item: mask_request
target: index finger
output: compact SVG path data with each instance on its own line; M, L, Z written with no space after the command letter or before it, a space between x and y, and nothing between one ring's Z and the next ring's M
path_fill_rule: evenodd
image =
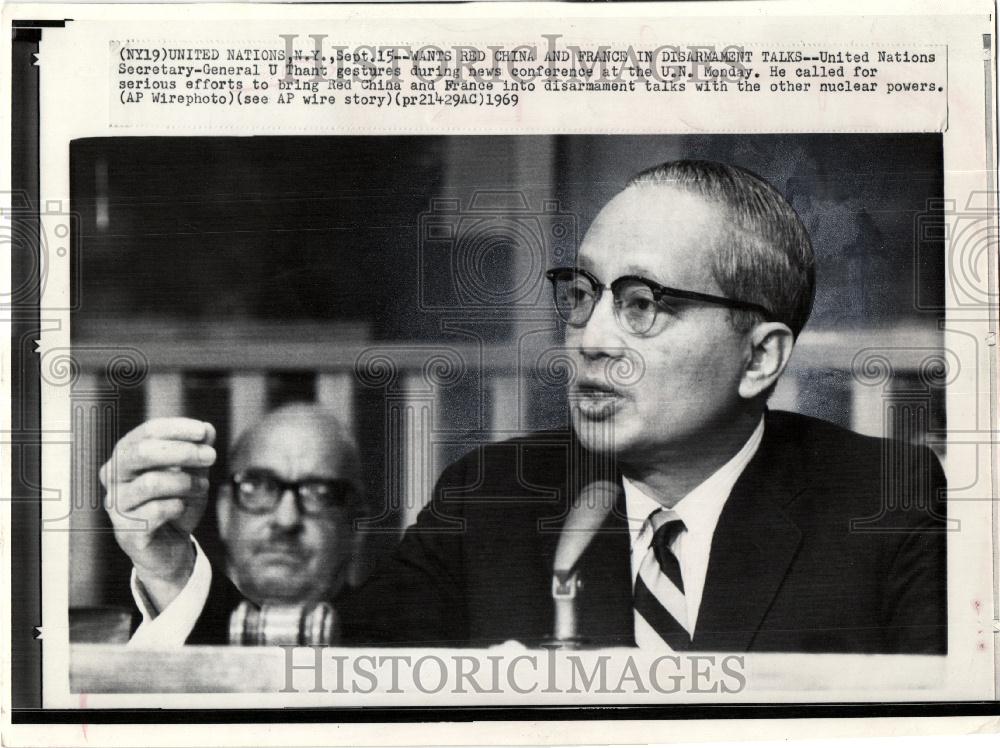
M211 445L215 439L215 429L211 424L199 420L183 417L166 417L151 419L141 424L123 437L119 444L121 445L135 441L150 439L203 443Z

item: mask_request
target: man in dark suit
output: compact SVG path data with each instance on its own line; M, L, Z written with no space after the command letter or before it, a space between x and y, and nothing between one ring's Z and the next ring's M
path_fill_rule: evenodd
M688 648L701 651L748 651L890 653L946 653L947 639L943 502L920 503L945 487L936 459L925 449L896 444L892 457L917 475L926 469L927 481L899 487L911 491L885 506L882 440L859 436L823 421L782 411L767 411L762 444L730 493L715 529L697 624ZM566 464L592 459L570 435L551 432L476 450L446 469L438 485L433 505L408 532L395 556L372 577L345 613L352 637L401 645L488 646L513 638L534 645L550 639L555 627L555 605L551 598L552 572L567 497L576 491L567 474ZM635 646L628 510L620 493L612 509L579 562L578 633L584 646Z
M572 623L575 641L593 645L630 645L663 650L946 653L947 647L943 473L927 449L862 437L814 419L766 409L812 306L815 264L808 235L794 211L774 188L749 171L712 162L676 161L640 173L602 210L583 240L576 266L550 270L557 312L566 325L566 347L576 366L570 392L573 434L544 434L478 449L445 470L430 502L395 553L341 609L348 640L481 647L512 639L536 644ZM151 573L168 603L183 591L184 575L168 563Z
M593 644L729 651L945 653L947 647L944 476L931 451L857 435L816 419L766 409L766 400L783 372L812 306L815 266L809 238L797 215L777 191L754 174L723 164L684 161L665 164L638 175L603 209L583 240L576 267L550 270L558 312L567 326L566 347L577 367L571 388L572 436L542 435L477 450L444 471L431 506L408 533L395 557L362 590L348 619L365 628L354 633L395 642L486 645L512 638L538 643L559 628L551 588L564 518L575 497L589 484L604 484L610 511L576 566L581 584L576 600L577 636Z

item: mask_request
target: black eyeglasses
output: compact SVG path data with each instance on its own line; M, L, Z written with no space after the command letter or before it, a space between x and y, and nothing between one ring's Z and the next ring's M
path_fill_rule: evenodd
M239 508L250 514L262 515L272 512L278 505L285 491L291 490L296 499L298 510L304 514L313 516L325 514L336 508L344 507L347 503L353 487L349 481L337 479L315 479L311 478L300 481L286 481L267 470L248 470L243 472L235 473L231 477L235 500Z
M770 311L759 304L702 293L666 287L646 278L631 275L618 277L608 287L586 270L568 267L550 269L546 275L553 285L555 305L560 318L572 327L584 327L589 320L605 289L611 290L614 298L614 311L619 324L628 332L639 335L647 334L653 329L660 312L668 310L670 300L693 301L760 313L767 319L774 318Z

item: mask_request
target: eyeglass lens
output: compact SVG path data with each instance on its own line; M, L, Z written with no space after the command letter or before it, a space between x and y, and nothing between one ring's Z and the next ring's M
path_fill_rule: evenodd
M268 472L253 472L234 476L233 480L238 502L241 507L251 512L263 513L271 511L278 505L285 490L292 489L296 495L301 509L308 514L320 513L343 504L347 491L346 482L337 480L307 480L299 482L287 482Z
M572 326L582 326L587 323L600 296L602 290L583 274L571 270L554 275L553 282L556 308L561 318ZM639 280L630 279L617 281L612 286L616 313L623 324L634 333L644 333L653 327L659 308L658 303L651 288Z

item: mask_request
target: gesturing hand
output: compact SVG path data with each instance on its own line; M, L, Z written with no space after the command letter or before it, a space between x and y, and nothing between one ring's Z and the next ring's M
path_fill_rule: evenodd
M100 469L100 480L106 491L105 508L110 517L118 544L130 558L147 594L158 610L163 610L184 587L193 569L195 556L189 537L206 510L208 491L208 469L216 460L214 427L206 422L180 417L153 419L142 424L123 437L117 444L109 460Z

